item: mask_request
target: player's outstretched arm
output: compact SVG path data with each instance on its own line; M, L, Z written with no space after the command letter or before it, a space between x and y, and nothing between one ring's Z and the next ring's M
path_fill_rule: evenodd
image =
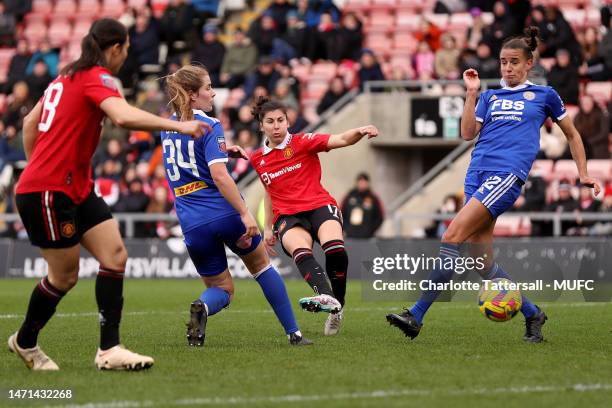
M228 172L224 162L217 163L213 163L209 168L214 182L218 189L224 197L240 215L243 222L246 228L246 236L253 237L259 233L259 229L255 220L249 211L234 181Z
M330 136L327 146L329 150L345 147L353 145L363 138L364 136L368 136L368 138L372 138L378 136L378 130L375 126L371 125L365 126L349 130L340 134L334 134Z
M463 74L464 83L466 87L466 98L461 120L461 138L468 141L474 139L480 131L482 124L476 120L475 113L476 104L478 99L478 95L480 87L480 80L477 71L473 69L468 69Z
M204 122L196 120L181 122L163 118L132 106L123 98L115 97L108 97L100 105L100 107L115 125L129 129L133 129L155 131L162 130L173 131L184 134L189 134L197 138L202 136L207 131L212 131L210 125Z
M31 111L24 117L23 124L23 141L24 151L27 161L31 156L32 151L39 133L37 128L40 118L42 107L42 103L39 101Z
M586 161L586 156L581 136L568 115L558 122L558 123L568 141L572 157L574 160L578 169L581 184L593 188L596 196L598 195L602 189L600 181L589 176Z

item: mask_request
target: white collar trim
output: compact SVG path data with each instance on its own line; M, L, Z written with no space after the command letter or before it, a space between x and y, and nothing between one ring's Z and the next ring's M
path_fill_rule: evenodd
M194 109L192 110L194 115L200 115L204 117L209 118L209 116L203 111L198 109Z
M291 140L292 136L290 133L287 133L284 139L280 144L273 148L269 147L268 144L269 140L268 139L264 139L263 150L263 154L265 155L271 152L272 150L277 149L281 150L285 148Z
M514 87L511 87L507 86L506 81L503 79L501 79L500 84L505 90L519 90L527 87L531 85L535 85L533 83L527 80L522 84L520 84Z

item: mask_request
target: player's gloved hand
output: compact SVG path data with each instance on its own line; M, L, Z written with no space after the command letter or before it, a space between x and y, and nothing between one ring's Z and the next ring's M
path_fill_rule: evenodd
M246 229L245 235L249 237L253 237L259 234L259 229L257 224L255 220L249 211L247 211L247 212L241 215L241 219Z
M241 147L236 145L234 145L227 148L227 153L229 157L234 158L241 158L247 160L249 159L247 154L245 150Z
M478 73L475 69L471 68L465 71L464 70L463 77L464 83L467 89L467 91L478 91L480 88L480 81Z
M197 139L203 136L207 131L212 133L212 129L210 125L204 122L197 120L191 120L193 121L179 122L179 126L181 129L179 133L192 135L193 137Z
M264 232L264 242L266 249L266 250L270 256L278 256L278 254L276 250L275 251L274 246L276 243L276 238L272 230L270 229L265 229Z
M372 138L378 136L379 132L377 128L372 125L369 125L358 128L358 130L362 136L367 136L368 138Z
M587 176L585 177L581 177L580 180L581 185L595 189L594 190L594 195L597 197L602 190L602 185L600 181L592 177Z

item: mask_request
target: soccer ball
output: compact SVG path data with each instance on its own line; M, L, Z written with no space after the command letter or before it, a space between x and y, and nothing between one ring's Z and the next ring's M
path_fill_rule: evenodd
M512 283L508 279L502 278L492 279L486 290L484 284L480 290L478 299L480 311L487 319L498 322L502 322L510 320L519 312L522 304L520 290L495 290L491 288L493 282L496 286L503 286L505 282Z

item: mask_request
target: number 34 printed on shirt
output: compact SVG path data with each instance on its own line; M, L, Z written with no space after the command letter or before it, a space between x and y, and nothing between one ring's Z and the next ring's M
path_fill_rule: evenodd
M164 156L166 157L166 163L172 167L166 169L168 176L171 181L176 181L180 179L180 172L179 167L187 169L190 169L194 176L200 177L196 162L194 147L194 141L189 139L187 147L189 159L187 163L184 159L181 148L182 142L179 138L175 141L171 139L164 139L162 144Z

